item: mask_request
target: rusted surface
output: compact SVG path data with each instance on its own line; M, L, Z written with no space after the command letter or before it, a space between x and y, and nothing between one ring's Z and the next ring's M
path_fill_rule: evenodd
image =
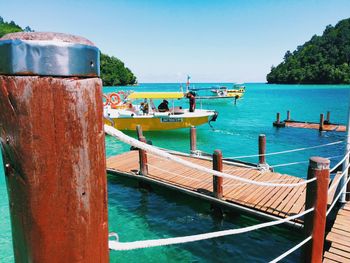
M1 38L0 39L1 40L13 40L17 39L22 40L27 40L46 41L56 41L70 43L87 45L91 46L95 46L95 44L89 40L85 38L78 36L61 33L45 32L16 32L18 33L13 33L7 34Z
M107 194L106 189L104 136L102 118L101 81L97 78L88 79L37 77L22 77L0 76L0 134L2 142L8 141L5 162L11 164L12 171L6 178L9 197L15 257L16 262L108 262Z

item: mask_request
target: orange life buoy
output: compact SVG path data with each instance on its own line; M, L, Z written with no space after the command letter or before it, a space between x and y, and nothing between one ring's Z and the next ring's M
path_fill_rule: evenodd
M103 102L103 106L107 106L109 102L109 98L104 94L102 96Z
M112 106L114 106L118 105L121 101L120 96L116 93L111 93L109 96L109 101Z

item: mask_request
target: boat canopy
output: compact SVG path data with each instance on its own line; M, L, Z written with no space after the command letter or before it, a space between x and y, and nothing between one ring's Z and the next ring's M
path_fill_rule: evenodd
M128 99L179 99L184 97L184 93L182 92L132 92L128 97Z

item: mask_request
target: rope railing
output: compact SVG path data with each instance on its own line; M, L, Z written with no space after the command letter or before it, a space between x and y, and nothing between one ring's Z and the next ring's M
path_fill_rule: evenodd
M325 147L339 144L345 142L343 141L338 141L334 142L320 145L313 146L300 148L288 150L275 152L262 154L258 154L241 156L229 157L225 157L225 159L240 159L256 157L265 156L277 155L281 154L285 154L295 152L308 150Z
M342 194L344 194L344 191L347 187L348 182L349 184L350 178L349 176L348 178L343 186L340 190L338 194L334 200L333 201L331 205L328 209L326 215L327 216L328 216L337 202Z
M293 216L273 221L259 224L253 226L245 227L237 229L226 230L194 235L180 237L160 239L144 240L140 241L126 242L120 242L117 240L109 240L109 249L121 251L122 250L133 250L137 249L154 247L171 245L178 244L182 244L197 241L210 239L224 236L240 234L264 228L281 224L301 217L306 215L314 210L314 208L311 208L301 213Z
M349 157L350 151L348 152L347 152L341 160L335 165L334 166L334 167L330 169L330 173L331 173L341 164Z
M301 247L312 239L312 236L310 236L308 237L295 246L284 253L278 257L268 263L274 263L278 262L292 253Z
M328 189L328 193L334 190L334 188L338 186L338 184L341 180L344 175L346 174L348 169L349 169L350 165L350 163L349 163L340 176L337 180L336 182L332 183L331 187Z
M123 142L143 150L154 154L162 157L169 160L179 163L183 165L208 174L215 175L220 177L232 179L243 182L261 186L276 187L295 187L307 184L316 180L316 178L311 179L296 183L286 184L266 183L248 179L242 177L221 172L187 161L183 159L160 150L152 146L145 143L139 141L131 137L126 135L113 127L108 125L104 125L105 132L110 135L118 139Z

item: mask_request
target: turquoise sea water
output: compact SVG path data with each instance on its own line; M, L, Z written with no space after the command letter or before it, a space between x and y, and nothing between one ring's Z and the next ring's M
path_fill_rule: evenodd
M272 127L276 112L280 112L284 120L286 110L291 110L292 118L298 120L319 121L319 114L331 110L331 122L346 123L350 86L312 85L272 85L251 83L246 85L247 91L243 99L234 106L232 101L197 101L197 108L216 109L219 113L218 121L212 123L213 128L206 124L197 128L197 148L210 153L217 149L221 149L225 157L256 154L258 135L264 133L267 138L267 152L272 152L318 145L345 139L345 134L341 133L289 128L279 129ZM211 215L209 207L188 197L159 189L150 192L138 189L132 181L124 181L108 174L108 186L109 230L118 233L121 241L132 241L189 235L252 225L260 221L244 216L227 216L222 221ZM266 262L273 259L299 242L302 238L299 233L279 227L274 227L239 235L197 242L189 244L122 252L111 251L111 262ZM7 195L2 164L0 166L0 262L13 262L13 256ZM155 145L175 150L189 152L189 130L183 130L156 132L145 132L146 137ZM345 145L339 144L330 147L267 157L267 161L271 165L302 161L307 161L309 157L315 155L329 157L341 155ZM179 91L179 84L143 84L137 87L104 87L105 93L119 90L162 91ZM123 144L110 137L106 137L107 157L129 150L129 146ZM277 168L279 172L305 177L307 163ZM286 258L286 262L299 262L299 251ZM177 101L176 105L189 106L187 101ZM213 84L195 84L196 87L209 87ZM339 157L332 159L332 165L339 161ZM245 161L257 162L257 158L250 158ZM135 137L134 132L126 133Z

